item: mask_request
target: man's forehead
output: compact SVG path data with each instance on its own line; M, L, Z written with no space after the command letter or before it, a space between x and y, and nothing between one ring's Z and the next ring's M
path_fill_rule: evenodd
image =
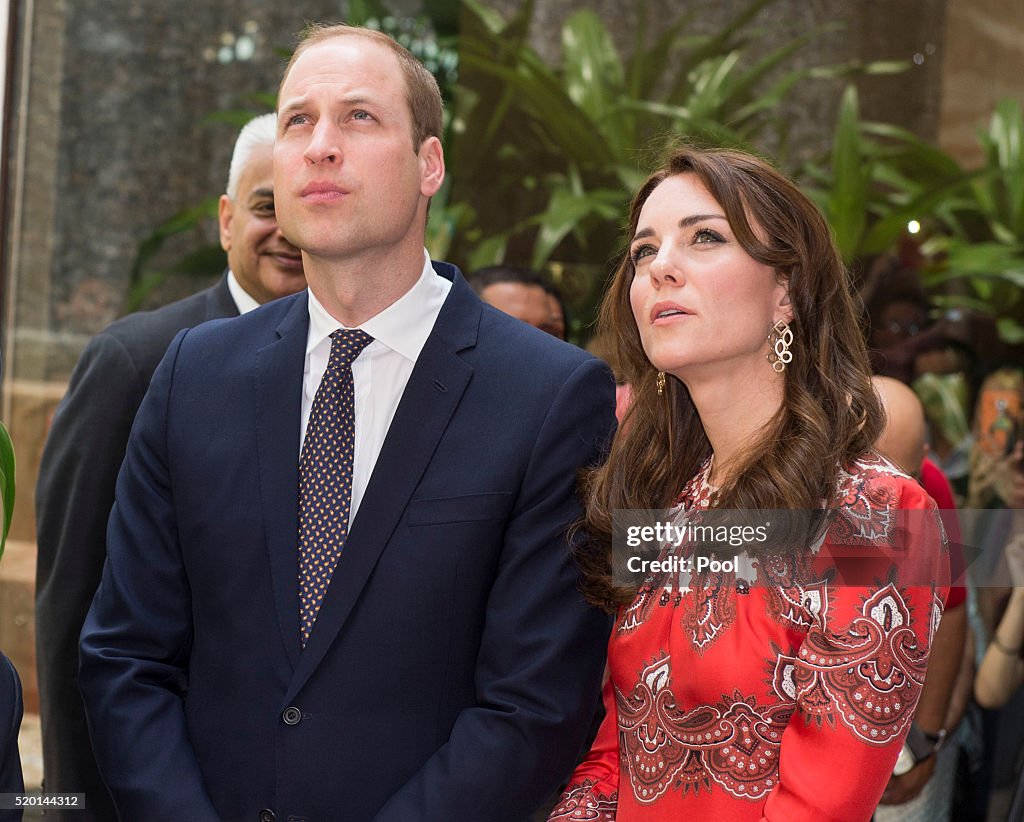
M521 304L530 303L541 303L546 305L547 299L547 293L539 284L511 281L501 281L487 286L483 291L483 295L490 300Z
M365 36L351 33L336 35L304 48L290 68L281 85L281 101L290 93L301 92L303 87L321 80L328 83L343 81L348 71L354 68L373 73L379 79L393 77L401 83L401 73L397 55L384 44Z

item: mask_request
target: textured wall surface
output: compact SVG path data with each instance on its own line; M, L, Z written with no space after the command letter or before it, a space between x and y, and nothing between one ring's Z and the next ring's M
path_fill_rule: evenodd
M985 127L998 100L1008 97L1024 104L1024 0L949 0L941 95L938 99L941 113L938 139L940 146L968 165L977 164L981 158L981 149L977 139L978 129Z
M283 64L282 54L307 19L338 19L342 13L338 2L195 2L172 4L151 0L112 3L107 0L38 0L20 4L8 199L10 218L5 234L5 417L12 427L20 456L18 509L13 528L16 539L33 540L32 489L48 418L87 339L122 313L132 264L142 240L173 215L223 191L236 125L210 118L213 113L234 109L268 110L254 95L274 90ZM212 219L197 230L169 241L157 261L172 262L201 239L217 242ZM206 284L183 278L171 281L153 300L166 302Z

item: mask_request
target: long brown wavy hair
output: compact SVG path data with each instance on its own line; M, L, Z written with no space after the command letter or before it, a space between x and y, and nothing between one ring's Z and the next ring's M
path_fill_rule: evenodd
M721 206L739 244L755 261L773 267L781 281L787 282L792 309L793 359L784 372L784 401L729 483L720 489L712 506L721 509L817 510L833 502L839 470L871 449L885 421L872 387L864 338L848 276L824 216L797 186L762 159L740 151L683 146L674 150L666 162L644 182L630 204L627 244L635 233L642 207L654 189L668 177L693 173ZM616 345L623 378L632 385L633 399L605 464L584 477L585 525L591 539L580 542L577 557L583 572L583 590L589 601L610 611L631 601L637 591L616 585L612 577L612 512L619 509L667 509L711 454L711 447L685 384L669 377L664 395L656 393L657 372L644 352L628 296L635 269L626 250L615 273L599 312L598 330ZM759 240L752 224L759 225L767 242ZM804 545L816 535L806 532Z

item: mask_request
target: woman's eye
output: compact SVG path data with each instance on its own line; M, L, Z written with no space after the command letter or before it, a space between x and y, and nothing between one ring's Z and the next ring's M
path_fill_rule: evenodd
M718 233L708 228L700 228L695 234L693 240L694 244L713 243L723 242L724 238Z
M657 249L652 244L643 244L631 249L630 258L634 265L644 258L657 253Z
M368 120L372 119L372 115L367 112L363 110L356 110L352 115L353 119L360 120Z
M286 122L287 126L297 125L301 125L307 123L308 119L307 115L303 114L297 114L290 117Z

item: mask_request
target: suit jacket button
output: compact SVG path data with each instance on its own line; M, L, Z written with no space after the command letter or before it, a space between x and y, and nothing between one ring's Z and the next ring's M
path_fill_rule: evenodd
M264 809L259 812L258 818L259 822L274 822L275 818L274 812L268 809Z
M283 710L282 719L286 725L293 726L299 724L302 717L301 712L297 707L291 706Z

